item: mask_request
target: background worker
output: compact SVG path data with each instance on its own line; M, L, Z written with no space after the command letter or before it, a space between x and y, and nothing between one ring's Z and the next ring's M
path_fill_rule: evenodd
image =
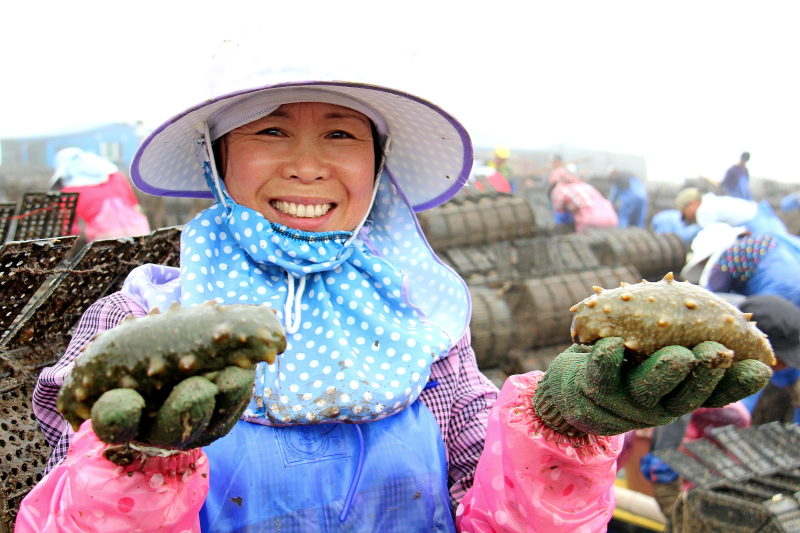
M505 146L497 146L492 153L490 160L486 165L494 169L500 173L507 181L512 182L514 177L513 170L509 160L511 154L509 148Z
M715 223L723 223L733 226L745 226L753 234L766 234L788 236L790 237L785 225L780 219L767 201L756 202L730 196L718 196L711 192L703 193L698 189L693 187L689 187L680 191L675 200L676 207L682 214L685 224L697 223L701 228L705 228ZM800 240L796 245L800 250Z
M721 224L716 224L699 233L691 248L698 251L682 273L688 281L693 281L697 272L702 271L698 281L700 285L713 292L724 293L734 293L746 296L761 295L779 295L800 308L800 254L795 247L781 237L767 234L749 235L743 227L731 228ZM704 255L709 258L707 262L699 261Z
M750 152L743 152L738 163L729 168L723 180L722 185L726 195L737 198L741 198L747 200L752 200L749 182L749 171L746 166L750 158Z
M71 231L74 235L84 234L88 242L98 240L148 234L150 230L147 218L144 214L126 176L119 171L117 166L103 158L75 147L60 149L55 158L56 169L48 189L58 189L62 192L75 192L79 193L76 209L76 218Z
M648 209L648 194L646 188L639 178L628 172L618 170L614 167L610 167L608 174L612 182L609 200L615 207L621 228L632 226L645 227Z
M754 314L752 320L758 323L758 327L768 336L774 350L777 363L772 367L773 375L766 387L757 393L740 401L750 410L753 424L762 424L774 421L789 423L800 423L800 308L778 295L756 295L748 298L741 306L741 311Z
M490 193L494 191L501 193L512 193L512 187L508 180L504 176L504 175L494 168L479 163L481 162L476 161L470 174L469 181L475 184L476 188L482 193Z
M701 228L696 223L688 224L684 223L682 213L675 209L669 209L661 211L653 216L650 222L650 226L653 231L660 234L669 233L674 233L680 236L684 243L690 245Z
M599 228L618 227L618 218L612 204L595 188L568 171L563 164L563 160L558 154L552 157L553 170L549 173L548 184L555 218L557 222L564 223L566 213L571 214L574 220L577 233L583 233L589 228Z

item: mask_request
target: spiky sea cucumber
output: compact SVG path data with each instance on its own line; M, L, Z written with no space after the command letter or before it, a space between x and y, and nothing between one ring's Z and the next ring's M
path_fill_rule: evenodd
M92 406L104 392L118 388L135 389L146 401L143 422L154 418L174 387L184 379L194 376L206 376L213 380L217 372L231 366L249 369L257 362L273 363L277 354L284 351L286 344L284 331L274 312L269 307L250 305L217 305L213 302L185 309L175 302L163 315L156 310L143 318L130 317L113 329L98 334L77 358L75 366L65 380L57 399L57 408L76 431L82 422L91 417Z
M694 284L675 281L670 272L661 281L652 283L624 284L614 289L594 288L596 293L570 308L574 313L571 331L573 342L587 344L606 337L623 337L628 349L638 354L648 355L666 346L677 345L691 348L704 341L718 342L734 352L734 360L755 359L769 365L775 363L774 354L765 334L758 329L750 314L746 314L713 293Z

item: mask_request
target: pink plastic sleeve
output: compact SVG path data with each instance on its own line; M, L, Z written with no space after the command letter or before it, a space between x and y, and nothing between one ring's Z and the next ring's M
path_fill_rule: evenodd
M456 511L457 529L464 533L545 533L592 533L605 531L616 503L613 486L616 475L616 460L621 450L623 440L620 436L602 437L591 435L579 438L570 438L554 432L539 420L532 407L532 398L543 372L533 372L523 375L513 376L507 380L491 413L484 449L478 464L472 489L465 495Z
M99 440L90 427L92 423L88 420L82 424L64 461L40 481L21 503L15 526L15 533L44 532L74 533L83 532L126 533L132 532L201 533L198 516L208 490L208 461L200 448L167 457L149 457L138 459L126 467L118 466L103 457L102 453L108 445Z

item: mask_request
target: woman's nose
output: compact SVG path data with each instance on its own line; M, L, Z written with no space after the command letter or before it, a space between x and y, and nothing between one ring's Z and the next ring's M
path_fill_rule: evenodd
M321 151L313 141L303 140L298 140L293 143L292 150L288 161L284 169L284 177L297 179L308 182L327 179L330 174L329 167L325 160Z

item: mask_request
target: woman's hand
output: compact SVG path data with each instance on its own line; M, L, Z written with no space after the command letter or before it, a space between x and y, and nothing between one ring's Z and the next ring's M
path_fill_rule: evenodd
M101 333L77 359L58 396L57 407L76 430L84 420L91 418L93 430L102 441L114 445L126 445L109 453L125 455L129 442L160 449L185 450L206 445L228 433L246 408L251 397L255 379L254 364L262 362L272 363L285 346L283 329L272 311L265 306L242 305L221 306L214 304L186 308L176 304L165 313L125 321L114 329Z
M245 369L230 365L221 371L201 376L188 377L175 385L166 399L153 416L145 414L146 401L135 389L117 388L104 392L91 408L92 428L101 440L110 444L121 444L136 440L145 440L150 446L162 448L183 450L206 445L227 434L239 418L249 402L255 379L255 374L252 368ZM143 415L153 418L146 432L141 432Z
M556 358L541 381L533 400L535 412L546 425L563 434L577 436L587 433L606 436L620 434L631 430L667 424L682 415L701 407L721 407L751 395L765 386L771 375L770 367L751 358L732 364L733 352L716 342L703 342L690 351L682 346L669 346L659 350L637 365L625 359L624 339L610 336L590 346L574 345Z

